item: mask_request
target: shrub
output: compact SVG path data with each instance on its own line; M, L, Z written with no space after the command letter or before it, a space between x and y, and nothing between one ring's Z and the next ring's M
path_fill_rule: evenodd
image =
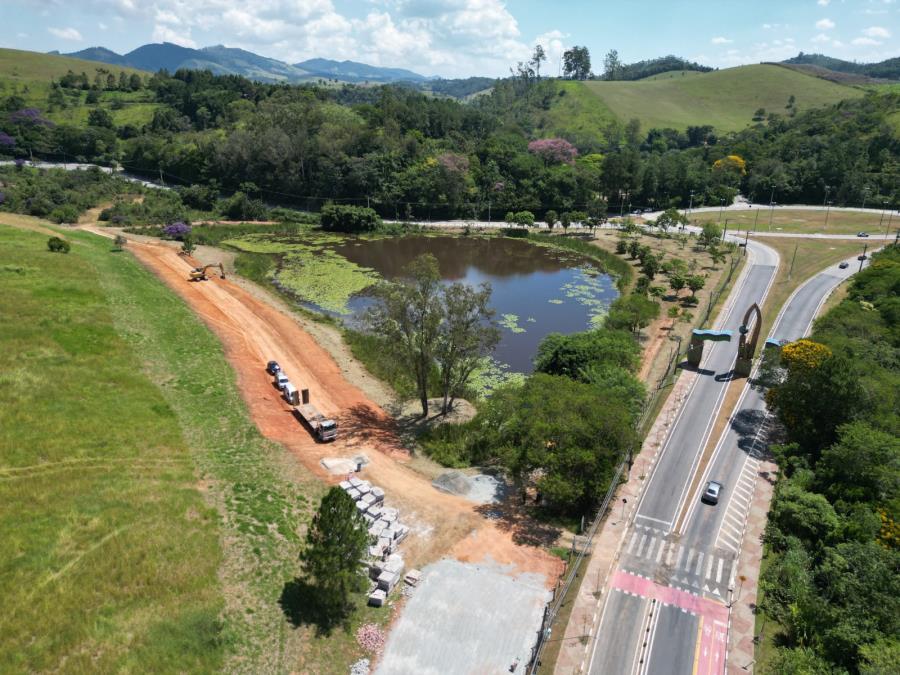
M321 228L327 231L353 233L370 232L378 230L382 224L381 218L372 208L329 204L323 207L320 217Z
M47 244L49 251L63 253L69 253L71 246L69 242L56 236L54 236L49 238Z
M67 223L69 224L77 222L79 215L79 211L75 206L67 204L57 207L50 212L49 219L56 223Z

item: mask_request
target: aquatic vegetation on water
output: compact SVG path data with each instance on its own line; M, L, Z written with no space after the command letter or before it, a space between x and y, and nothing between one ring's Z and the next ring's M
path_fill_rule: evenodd
M564 301L560 299L551 299L547 301L551 304L559 305L564 304Z
M277 286L326 311L346 315L350 313L346 305L351 297L382 279L374 270L356 265L327 247L331 244L342 243L345 238L338 235L316 233L304 238L304 242L290 241L280 241L271 235L251 235L223 242L229 246L245 252L283 255L279 269L269 275Z
M607 314L611 300L600 297L607 291L608 286L606 282L607 277L602 276L592 265L578 268L578 281L564 284L561 289L567 297L572 299L588 309L588 321L592 328L600 327ZM561 304L550 300L555 304Z
M474 371L469 383L469 388L476 392L479 396L483 398L488 396L499 387L509 384L522 384L527 376L523 373L511 371L509 366L498 361L492 356L483 357L481 364Z
M499 323L500 326L509 330L513 333L523 333L527 330L518 325L519 317L515 314L502 314Z

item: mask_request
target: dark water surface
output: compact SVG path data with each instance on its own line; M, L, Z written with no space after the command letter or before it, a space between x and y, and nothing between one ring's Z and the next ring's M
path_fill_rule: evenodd
M332 249L360 266L372 268L388 280L396 279L414 258L424 253L431 253L437 258L442 278L450 283L456 281L472 285L488 282L492 289L491 304L501 324L501 340L493 357L514 372L530 373L539 342L550 332L572 333L590 328L592 318L600 318L618 294L611 277L596 272L591 261L575 253L563 252L510 238L479 238L408 236L370 240L350 240ZM358 318L373 301L364 293L351 299L348 309Z

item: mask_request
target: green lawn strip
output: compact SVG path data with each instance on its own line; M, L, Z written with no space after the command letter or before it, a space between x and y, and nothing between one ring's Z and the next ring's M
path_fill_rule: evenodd
M216 571L222 559L216 532L216 515L197 492L194 465L174 412L158 388L145 375L132 344L118 332L95 265L96 248L78 244L70 255L48 253L45 235L0 226L0 325L0 504L0 539L5 547L0 569L0 595L5 601L0 627L0 671L105 672L127 670L206 672L222 667L224 645L220 622L223 602ZM114 265L121 264L104 243L101 249Z
M882 218L881 211L864 212L832 210L778 209L771 211L763 206L757 215L757 209L723 211L721 219L718 211L698 212L691 214L691 221L697 223L713 222L722 223L727 219L729 230L747 230L761 232L811 234L817 233L830 234L855 234L863 230L871 234L883 234L890 219L887 211ZM900 220L895 215L889 231L893 233L900 224ZM765 243L771 239L760 237Z

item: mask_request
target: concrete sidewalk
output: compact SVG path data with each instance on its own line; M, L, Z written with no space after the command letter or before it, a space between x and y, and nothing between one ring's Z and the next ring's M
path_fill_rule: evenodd
M640 452L635 459L628 480L620 486L604 522L594 540L593 553L588 564L565 631L554 672L563 675L585 671L593 643L594 633L608 578L615 566L622 539L671 427L690 390L698 375L689 371L681 371L667 400L646 437ZM561 630L562 626L555 626L555 630ZM589 633L585 637L586 625Z
M755 487L745 526L738 562L728 635L727 656L727 673L735 675L753 672L755 661L755 610L758 597L758 588L760 565L763 551L762 538L773 493L777 467L770 459L760 463Z

